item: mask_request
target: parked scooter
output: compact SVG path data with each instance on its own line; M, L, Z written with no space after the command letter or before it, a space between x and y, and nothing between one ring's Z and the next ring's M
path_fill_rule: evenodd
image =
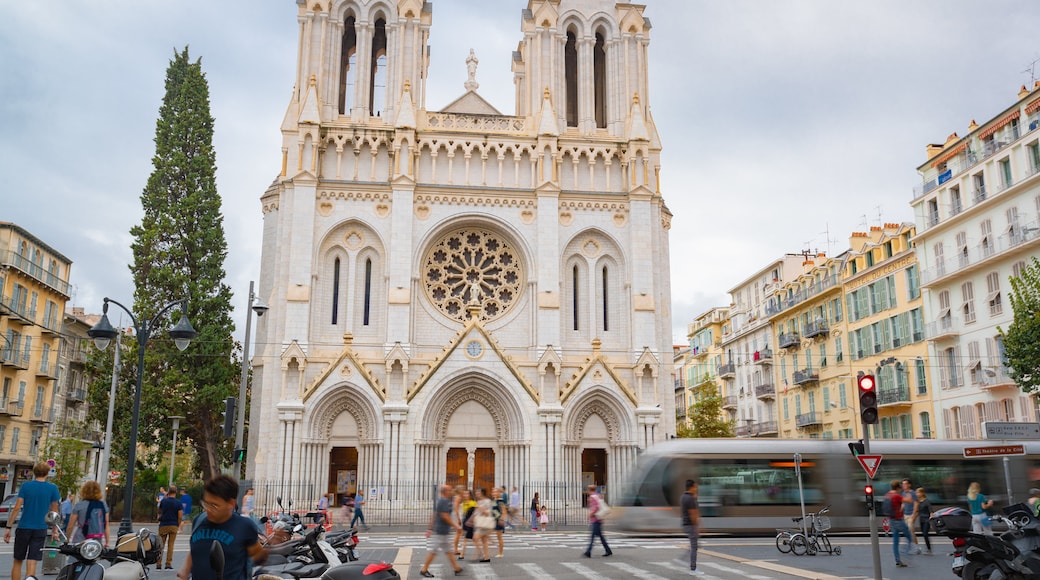
M118 538L115 548L111 549L104 548L98 540L91 538L71 545L61 525L62 517L56 512L50 512L46 519L49 526L54 526L61 537L62 544L56 548L49 548L67 556L68 562L58 571L57 580L146 580L148 577L146 565L157 563L161 557L162 550L156 535L144 527L136 534L126 534ZM108 560L112 564L107 568L101 565L100 560Z
M274 558L269 554L269 563L254 569L254 575L266 574L279 576L286 574L298 578L311 578L318 577L326 570L344 563L339 554L324 538L324 527L316 526L307 532L300 544L293 546L293 552L283 556L287 559L282 563L280 558Z
M964 580L1022 580L1040 578L1040 522L1025 504L1016 504L1002 508L1004 515L991 516L995 521L1005 523L1009 530L997 536L973 533L971 515L968 511L961 508L944 508L934 513L930 520L932 527L940 534L951 538L955 551L951 569L954 574Z

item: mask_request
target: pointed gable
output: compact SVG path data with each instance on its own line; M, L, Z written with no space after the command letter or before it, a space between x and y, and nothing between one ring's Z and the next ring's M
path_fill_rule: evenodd
M465 93L440 111L443 113L466 114L491 115L503 115L498 110L482 97L474 91L470 90Z

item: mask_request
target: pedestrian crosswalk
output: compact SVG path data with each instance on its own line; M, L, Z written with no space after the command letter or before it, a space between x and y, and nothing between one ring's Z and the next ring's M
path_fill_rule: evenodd
M497 563L493 565L474 564L465 567L464 577L488 580L529 578L534 579L573 579L602 580L606 578L628 578L644 580L667 580L688 576L688 567L671 560L661 561L609 561L601 560L594 564L577 561L555 561ZM700 567L705 574L698 577L706 580L775 580L776 576L767 576L712 562L704 562ZM430 566L429 571L439 578L454 577L452 569L441 561ZM413 566L409 578L419 575Z

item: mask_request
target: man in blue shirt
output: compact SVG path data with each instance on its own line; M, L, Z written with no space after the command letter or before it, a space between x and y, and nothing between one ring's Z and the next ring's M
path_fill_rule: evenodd
M250 519L236 513L238 482L228 475L220 475L204 485L202 501L203 513L193 520L193 527L190 538L190 551L185 563L177 575L180 580L208 580L217 578L210 566L209 553L213 542L220 542L224 551L225 563L223 575L224 580L250 580L250 559L260 563L267 558L267 552L258 542L257 528Z
M192 509L192 498L186 489L182 489L180 500L182 506L183 518L183 522L190 522L192 517L191 515Z
M61 497L57 486L45 480L50 472L50 466L43 462L37 462L33 468L34 480L25 482L19 490L18 497L9 517L10 522L16 521L20 512L24 512L15 532L14 557L10 578L14 580L21 580L22 561L26 561L26 575L35 577L37 563L42 560L42 552L48 529L45 519L47 513L58 510ZM4 543L10 543L12 528L8 527L4 535Z
M63 519L62 527L64 528L68 526L69 519L73 510L74 503L73 498L73 494L69 493L64 501L61 502L60 507L60 512Z

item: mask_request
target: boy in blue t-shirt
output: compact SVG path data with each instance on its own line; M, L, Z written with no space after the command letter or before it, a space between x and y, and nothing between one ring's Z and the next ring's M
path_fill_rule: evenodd
M18 514L22 512L21 519L15 532L14 557L10 579L21 580L22 561L26 561L26 575L35 577L37 563L42 560L42 549L46 538L48 527L45 521L47 513L58 510L61 499L60 492L55 484L45 481L50 471L50 466L43 462L37 462L33 468L34 480L26 482L20 488L16 502L9 516L9 523L18 520ZM4 533L4 542L9 544L11 536L11 526Z

